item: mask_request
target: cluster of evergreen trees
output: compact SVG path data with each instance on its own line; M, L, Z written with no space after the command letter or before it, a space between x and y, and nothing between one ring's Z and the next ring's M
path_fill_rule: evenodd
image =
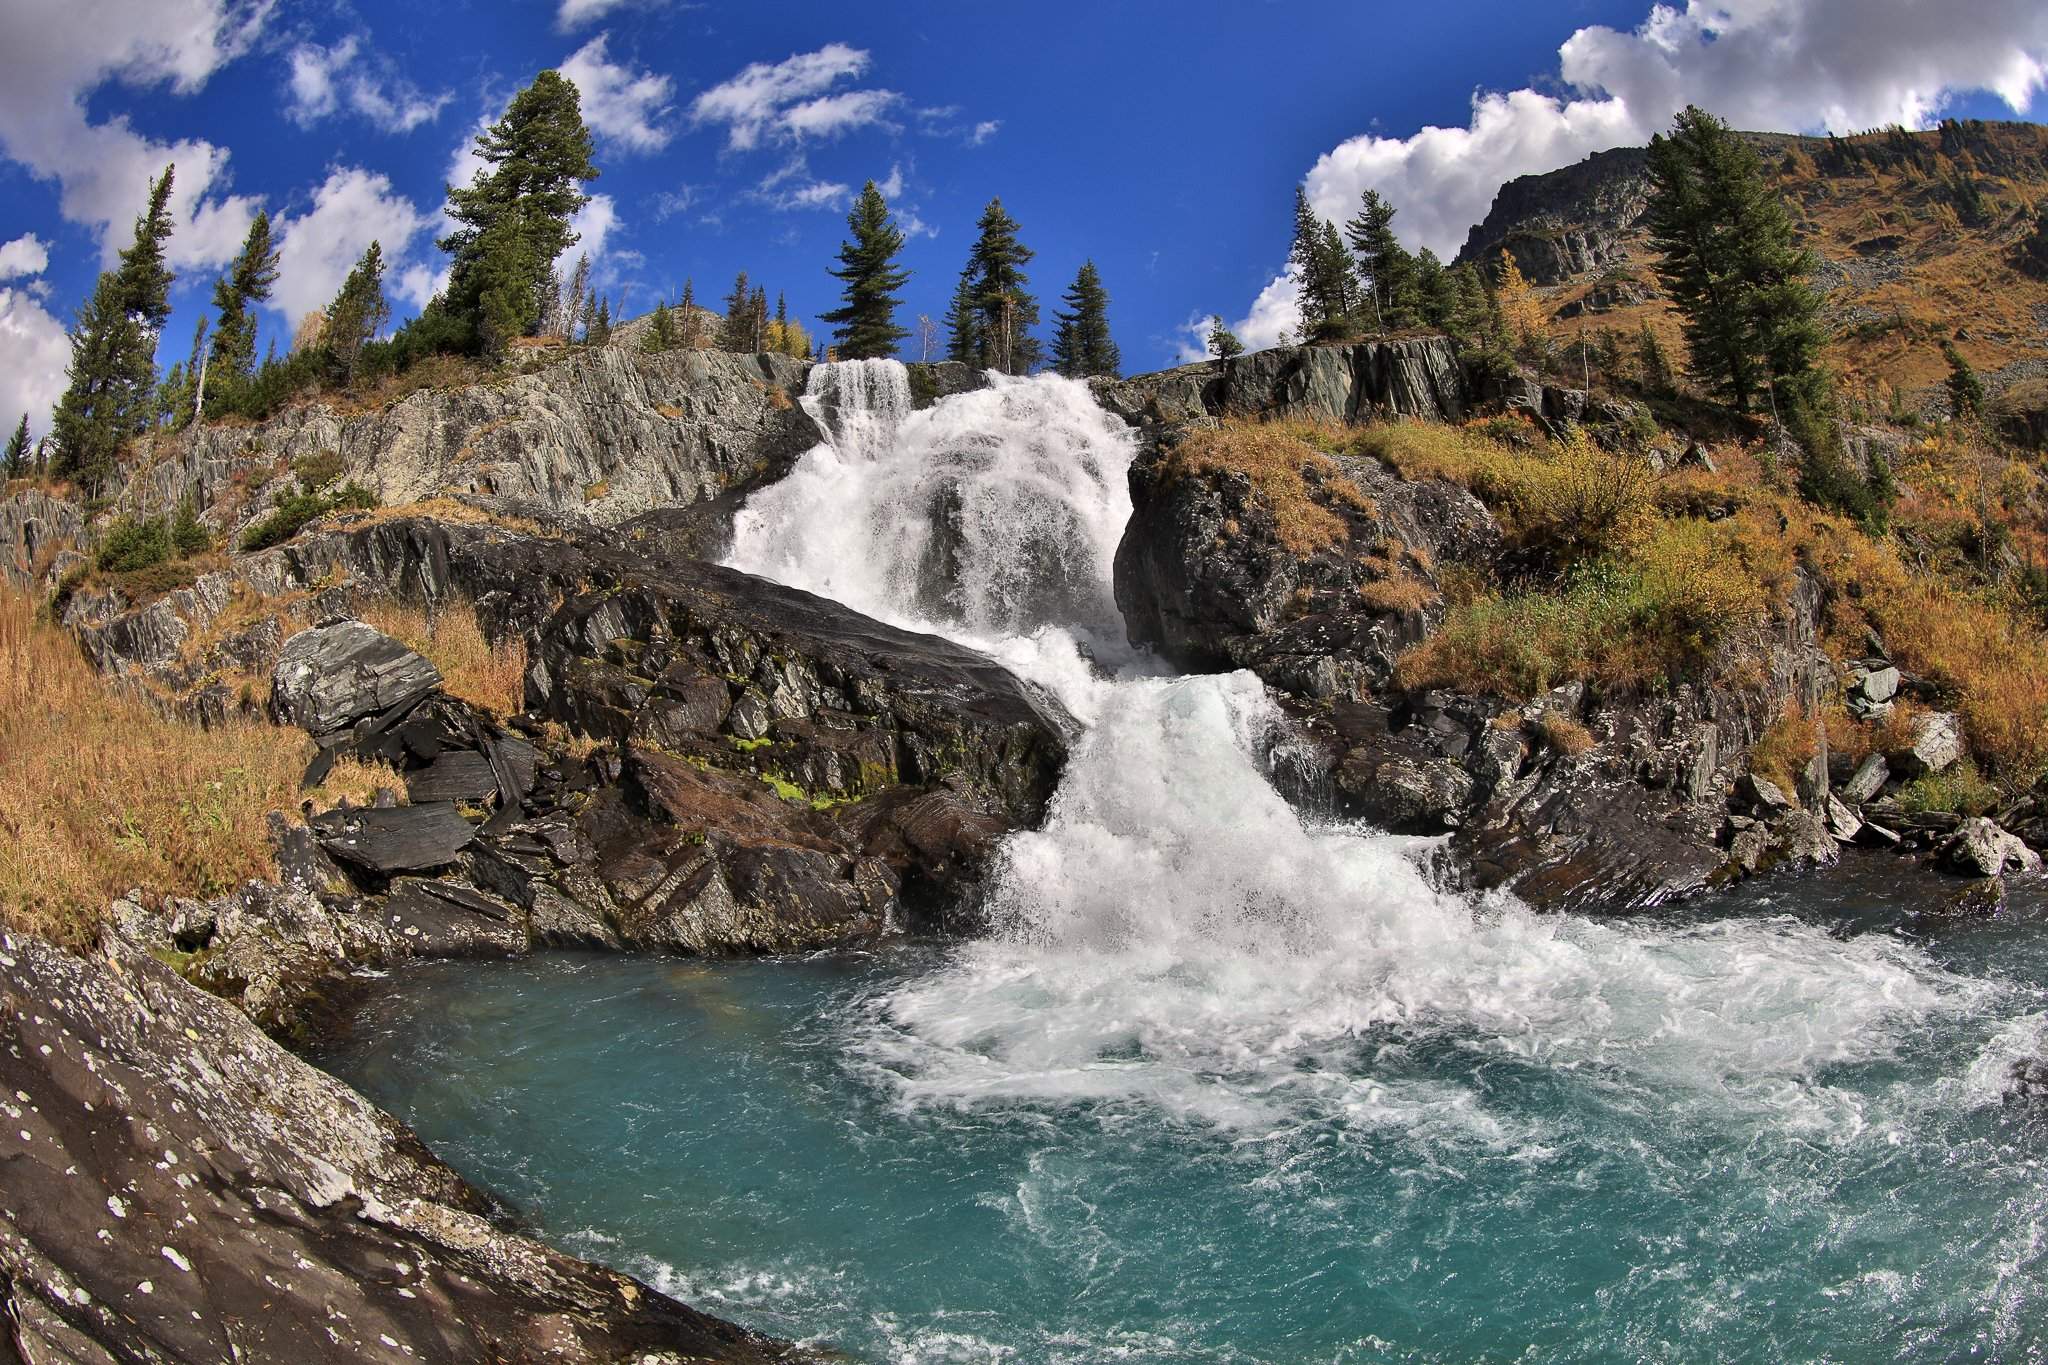
M1358 213L1342 227L1319 217L1303 186L1297 188L1290 262L1297 275L1302 342L1318 342L1425 329L1475 342L1500 329L1496 306L1487 281L1471 262L1448 268L1428 247L1410 254L1392 228L1397 210L1374 189L1364 190Z

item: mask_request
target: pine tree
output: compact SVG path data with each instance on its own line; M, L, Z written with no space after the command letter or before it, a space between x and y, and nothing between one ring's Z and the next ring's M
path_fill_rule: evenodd
M565 338L573 343L588 323L588 314L584 305L589 294L590 262L587 253L579 255L566 288L564 298L562 324Z
M723 317L714 342L719 350L743 352L752 350L751 296L752 290L746 271L740 270L733 288L723 301Z
M274 240L267 212L259 211L251 224L242 249L226 274L216 280L212 300L219 313L209 366L210 382L231 386L247 378L253 368L258 327L253 305L269 299L278 276L279 250Z
M1952 341L1943 341L1942 351L1950 370L1946 385L1953 415L1958 420L1981 417L1985 403L1985 392L1981 381L1973 368Z
M1380 331L1387 331L1415 325L1417 320L1416 263L1391 228L1397 211L1372 188L1362 193L1360 213L1346 225L1346 237L1357 261L1360 281L1372 307L1368 310Z
M1289 257L1299 279L1298 303L1301 316L1301 339L1303 343L1339 339L1351 330L1352 279L1350 262L1334 226L1318 217L1309 200L1305 186L1298 186L1295 207L1295 234Z
M1415 255L1413 265L1416 322L1420 325L1439 332L1448 332L1458 308L1458 285L1452 274L1430 248L1424 247Z
M514 97L504 116L476 138L476 150L485 164L470 187L449 187L447 212L460 226L439 244L454 256L446 299L447 314L469 328L478 346L496 354L514 336L531 334L539 324L540 304L556 259L577 240L570 221L588 201L582 186L599 175L591 161L592 139L582 117L577 86L550 69Z
M1206 342L1208 351L1219 360L1229 361L1242 354L1245 348L1239 338L1228 328L1220 314L1212 316Z
M140 432L150 417L156 378L154 358L158 338L170 314L169 295L172 276L164 261L164 246L173 228L169 205L175 169L169 166L151 186L147 208L136 220L133 243L121 252L116 268L102 274L71 335L72 354L67 388L54 413L53 432L58 448L53 473L74 478L95 492L104 485L124 444Z
M384 266L380 242L373 240L345 280L326 311L327 321L320 340L334 373L344 385L353 386L357 377L362 351L389 319L390 310L383 288Z
M788 333L789 321L785 292L778 290L776 306L770 339L771 344L767 349L782 353L787 353L781 339Z
M677 326L678 344L685 349L698 349L703 343L703 315L695 299L693 279L686 278L678 309L680 315Z
M971 262L962 272L944 318L948 337L946 360L971 365L978 364L981 346L973 289L973 267Z
M29 416L24 412L0 459L0 477L11 479L23 477L28 470L29 454Z
M1055 313L1055 332L1052 350L1055 371L1072 379L1099 376L1117 377L1120 372L1120 353L1111 336L1106 314L1108 297L1092 259L1084 263L1063 299L1068 311Z
M665 302L658 302L649 323L641 338L641 350L650 353L659 353L674 349L678 342L671 314Z
M1022 269L1036 254L1018 240L1018 226L997 198L991 200L978 222L978 238L970 254L969 270L975 320L976 365L1010 374L1028 374L1040 361L1040 344L1028 331L1040 321L1037 299L1027 291L1028 277Z
M612 327L612 314L608 299L598 298L592 311L592 321L588 335L589 342L594 345L604 345L610 342Z
M885 201L873 181L868 180L848 217L850 239L843 241L838 252L839 266L827 272L843 282L843 306L819 316L820 320L833 326L837 352L842 359L890 358L898 354L899 344L911 334L894 321L901 300L896 295L910 276L895 263L904 245L904 235L891 218Z
M1669 363L1661 343L1648 321L1644 320L1640 326L1637 347L1637 359L1643 388L1654 395L1668 393L1672 386L1672 375Z
M1814 267L1811 255L1798 247L1783 203L1766 183L1756 152L1721 121L1693 106L1678 114L1672 133L1653 137L1648 156L1650 199L1647 217L1660 280L1681 315L1693 370L1744 412L1760 392L1769 388L1776 408L1790 402L1809 411L1820 405L1817 364L1822 337L1817 318L1818 300L1808 282Z
M756 355L767 351L767 332L769 320L765 287L756 286L748 302L747 310L748 344L743 348Z
M1492 315L1492 305L1483 276L1472 262L1464 262L1447 271L1452 295L1451 308L1443 324L1447 333L1462 344L1473 345L1481 344L1488 331Z

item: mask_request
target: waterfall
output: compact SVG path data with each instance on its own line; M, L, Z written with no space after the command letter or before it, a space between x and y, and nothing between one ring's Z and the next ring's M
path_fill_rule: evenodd
M1011 837L990 887L997 932L957 950L946 967L870 1002L847 1044L907 1105L1100 1099L1149 1105L1227 1125L1261 1125L1311 1114L1370 1124L1445 1125L1488 1142L1501 1136L1477 1095L1381 1060L1441 1047L1571 1068L1592 1068L1792 1122L1842 1122L1849 1102L1816 1078L1824 1066L1887 1057L1916 1029L1992 988L1942 972L1911 946L1879 934L1842 942L1787 916L1652 926L1535 914L1505 896L1475 900L1438 891L1418 870L1419 841L1299 813L1278 796L1261 761L1279 724L1276 710L1252 674L1168 678L1124 647L1109 574L1126 519L1131 436L1076 382L1050 376L1008 380L911 412L906 374L894 361L818 366L804 401L829 438L741 513L730 562L903 626L943 633L986 651L1059 696L1085 727L1045 828Z

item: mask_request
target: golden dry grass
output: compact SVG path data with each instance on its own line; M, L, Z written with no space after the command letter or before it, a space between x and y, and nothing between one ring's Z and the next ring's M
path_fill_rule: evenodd
M111 899L137 886L155 895L212 896L275 870L264 817L272 810L295 811L302 797L298 784L314 748L303 733L244 720L210 732L167 719L136 694L112 688L95 672L66 632L39 618L27 597L0 590L0 923L74 946L91 941ZM367 799L375 786L393 784L390 771L349 764L312 797L318 804Z
M342 513L347 525L353 527L375 525L404 519L425 518L454 524L488 526L524 535L541 535L546 533L540 524L530 519L479 508L453 497L438 496L403 504L381 505L371 509Z
M1595 741L1590 731L1579 721L1558 711L1546 709L1538 720L1537 729L1544 741L1553 749L1567 756L1575 756L1591 750Z
M1346 476L1325 449L1347 440L1345 433L1308 423L1292 422L1261 423L1231 420L1218 428L1194 430L1169 454L1166 468L1170 477L1225 471L1246 474L1273 513L1278 540L1293 554L1310 554L1346 541L1349 533L1345 519L1327 504L1336 502L1370 516L1377 512L1371 500Z
M1361 584L1358 590L1361 600L1376 610L1391 612L1412 612L1424 610L1440 601L1439 595L1424 582L1405 572L1396 572L1388 577Z
M396 638L432 661L443 675L445 692L504 717L523 709L527 653L524 639L514 635L494 644L485 635L472 604L465 602L448 604L431 613L423 607L382 598L363 604L358 613L361 620Z

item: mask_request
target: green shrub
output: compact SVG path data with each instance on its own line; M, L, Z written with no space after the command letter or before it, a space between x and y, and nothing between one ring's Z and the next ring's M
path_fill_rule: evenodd
M311 493L318 491L339 478L345 466L342 457L337 451L327 450L301 457L293 462L292 468L298 479L303 492Z
M1998 800L1998 789L1982 775L1973 760L1967 758L1945 772L1926 774L1907 784L1899 793L1900 803L1907 811L1917 813L1952 813L1965 816L1981 815L1993 808Z
M240 547L245 553L265 549L290 539L311 522L335 510L368 509L377 506L374 495L357 483L352 482L331 494L303 492L287 495L279 499L271 514L249 528L242 537Z
M212 534L199 519L195 502L189 497L182 501L170 533L173 545L178 555L187 557L205 553L213 547Z
M123 518L107 531L95 558L95 567L103 572L124 573L164 563L173 558L174 548L172 534L161 517L144 520Z

